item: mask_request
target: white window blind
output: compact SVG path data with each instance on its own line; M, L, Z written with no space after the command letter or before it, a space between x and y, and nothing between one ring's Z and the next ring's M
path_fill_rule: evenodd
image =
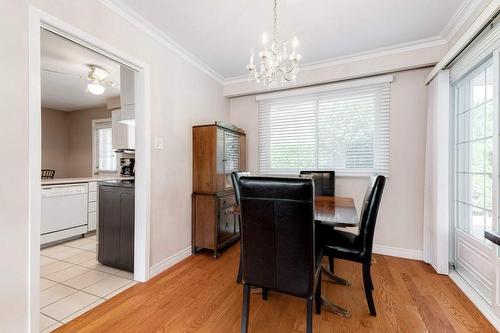
M376 172L387 175L389 170L389 152L390 82L377 83L333 90L294 96L259 100L259 127L260 173L264 175L282 175L295 174L302 170L334 170L340 175L364 175Z
M112 126L111 122L100 122L95 124L95 153L96 169L101 172L116 172L117 168L117 160L115 152L112 146Z

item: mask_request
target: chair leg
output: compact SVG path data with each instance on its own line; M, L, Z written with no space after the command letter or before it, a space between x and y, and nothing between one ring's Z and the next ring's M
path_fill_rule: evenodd
M370 266L372 266L368 263L369 264L363 264L363 280L366 299L368 304L370 313L372 316L376 316L375 304L374 303L372 294L373 286L370 273Z
M262 292L262 298L263 300L267 300L268 298L268 294L269 290L268 289L264 289L263 287Z
M242 314L241 329L241 333L247 333L248 331L249 317L250 297L250 286L245 284L243 287L243 301Z
M307 302L307 315L306 332L308 333L312 333L313 331L312 327L313 325L312 314L313 308L312 310L313 305L313 301L312 299L308 299Z
M241 283L242 281L242 264L241 266L242 260L242 254L240 249L240 258L238 272L237 279L237 283Z
M315 292L314 301L315 299L316 314L321 314L322 299L321 296L321 275L320 273L317 284Z
M328 259L329 265L329 269L332 274L334 274L334 258L331 256L330 255Z

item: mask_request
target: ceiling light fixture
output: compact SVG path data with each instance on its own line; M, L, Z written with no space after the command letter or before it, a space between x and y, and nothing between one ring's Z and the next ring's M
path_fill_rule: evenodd
M107 76L108 76L108 72L104 69L98 66L94 65L89 65L88 80L92 82L86 86L89 92L95 95L102 95L106 90L105 86L113 86L113 83L104 81Z
M96 95L101 95L104 93L105 89L106 88L99 83L100 82L95 81L90 83L87 86L88 91L93 94Z
M265 87L271 87L276 86L279 81L282 85L288 82L296 82L296 76L299 71L298 64L302 57L296 51L298 44L298 39L294 36L292 43L292 52L288 54L289 48L286 42L278 41L277 32L277 0L274 0L273 38L270 47L268 45L268 38L265 32L262 37L262 42L265 49L259 52L260 63L259 70L254 62L254 54L253 47L250 51L250 62L246 67L249 72L248 76L250 81L262 82Z

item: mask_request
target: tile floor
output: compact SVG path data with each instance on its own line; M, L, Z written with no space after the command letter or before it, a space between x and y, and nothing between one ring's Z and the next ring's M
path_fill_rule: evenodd
M68 322L135 284L132 273L101 265L96 259L96 235L41 249L41 277L40 286L41 290L40 307L40 326L41 332L49 332Z

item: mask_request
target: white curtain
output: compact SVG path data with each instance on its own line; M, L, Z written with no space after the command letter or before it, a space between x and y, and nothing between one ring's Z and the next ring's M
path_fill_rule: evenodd
M424 205L424 236L423 253L424 261L432 265L439 274L448 274L449 252L448 242L450 225L449 215L450 209L450 177L452 165L450 161L450 148L451 120L449 70L443 70L438 73L428 86L428 103L426 147Z

